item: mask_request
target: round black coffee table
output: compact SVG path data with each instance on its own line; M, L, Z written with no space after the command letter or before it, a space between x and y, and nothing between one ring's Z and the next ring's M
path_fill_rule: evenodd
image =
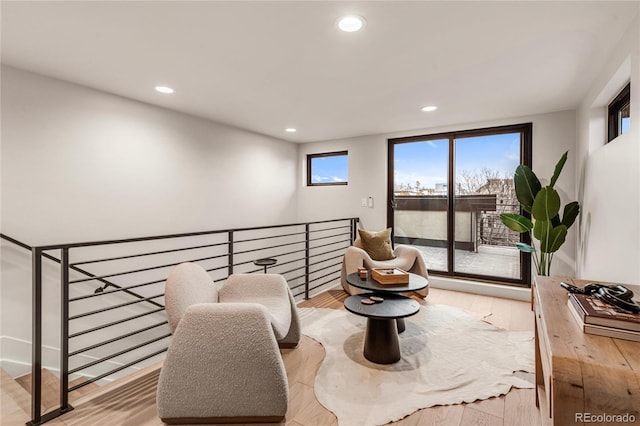
M428 280L420 275L409 273L409 282L406 284L393 284L389 285L380 284L371 277L371 271L368 271L368 276L366 279L362 279L357 272L347 275L347 283L353 286L361 289L375 292L390 293L394 294L421 290L428 287ZM401 333L405 330L405 321L400 317L397 321L398 332Z
M348 297L344 302L344 306L348 311L361 316L367 317L367 322L363 354L369 361L379 364L390 364L399 361L401 357L396 320L413 315L419 311L421 305L411 298L391 293L366 293ZM366 299L371 296L377 296L385 298L383 302L367 305L361 303L361 299Z

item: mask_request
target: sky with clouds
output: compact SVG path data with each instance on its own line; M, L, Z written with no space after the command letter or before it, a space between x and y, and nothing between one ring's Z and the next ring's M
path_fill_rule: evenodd
M471 172L485 168L498 171L500 176L511 177L520 163L520 133L515 133L508 134L474 137L457 139L455 143L456 156L455 161L456 172L459 174L464 170ZM403 184L415 185L416 181L420 182L422 187L429 188L434 188L436 183L447 183L449 146L447 139L396 144L394 154L396 186Z
M325 183L348 182L348 156L344 155L339 156L317 157L311 159L312 183Z
M520 133L515 133L508 134L463 138L457 139L455 144L456 154L456 170L458 174L465 170L470 172L479 171L483 168L498 171L500 176L512 177L520 161ZM396 144L394 153L395 167L395 180L396 186L409 184L414 186L418 180L423 188L434 188L437 183L446 183L447 179L448 152L449 148L447 139ZM348 182L348 156L330 156L312 158L312 183Z

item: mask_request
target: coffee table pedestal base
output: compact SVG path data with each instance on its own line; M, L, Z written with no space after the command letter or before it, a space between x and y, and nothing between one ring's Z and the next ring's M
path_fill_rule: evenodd
M365 335L364 350L364 357L370 361L379 364L393 364L401 359L398 335L398 325L395 319L384 319L368 318Z

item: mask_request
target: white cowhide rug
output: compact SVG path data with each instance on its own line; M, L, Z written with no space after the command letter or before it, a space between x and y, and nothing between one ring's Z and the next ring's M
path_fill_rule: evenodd
M354 315L346 311L322 308L301 308L302 333L323 344L326 354L315 379L315 393L319 402L336 415L341 426L364 425L380 425L403 418L419 409L433 406L471 402L505 394L512 388L533 388L534 384L517 376L517 371L534 372L534 345L532 332L510 332L473 318L460 310L448 306L427 304L421 308L419 313L406 319L406 330L400 336L401 361L390 365L379 365L366 360L362 353L366 318Z

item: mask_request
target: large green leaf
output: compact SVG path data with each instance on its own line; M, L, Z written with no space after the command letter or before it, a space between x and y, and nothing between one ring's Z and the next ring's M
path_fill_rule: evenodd
M538 231L538 236L536 236L540 242L540 250L543 256L546 253L548 253L548 238L550 231L554 227L549 226L550 222L542 221L537 221L535 225L538 225L538 222L542 222L546 225L544 225L537 227Z
M527 218L521 215L513 213L501 213L500 217L503 224L513 231L520 233L530 231L533 227L532 222Z
M580 211L580 207L578 202L574 201L566 205L564 209L562 220L562 224L569 228L571 227L574 222Z
M514 176L514 182L516 195L519 202L525 211L530 212L535 198L541 188L541 184L539 180L532 170L527 166L523 165L519 165L516 169Z
M560 197L556 190L550 186L546 186L539 191L536 196L531 211L533 217L537 220L550 221L559 213L560 207Z
M568 151L566 151L562 156L556 165L554 171L554 173L551 179L549 187L553 187L554 186L563 168L568 156Z
M530 245L529 245L525 243L519 242L514 245L521 251L529 253L532 253L536 251L536 249Z
M553 227L551 222L542 220L536 220L533 230L533 234L535 238L541 241L546 238L548 234Z
M551 253L555 252L562 246L565 241L567 233L567 228L565 225L561 225L552 229L551 229L546 238L541 240L541 251L545 253Z

